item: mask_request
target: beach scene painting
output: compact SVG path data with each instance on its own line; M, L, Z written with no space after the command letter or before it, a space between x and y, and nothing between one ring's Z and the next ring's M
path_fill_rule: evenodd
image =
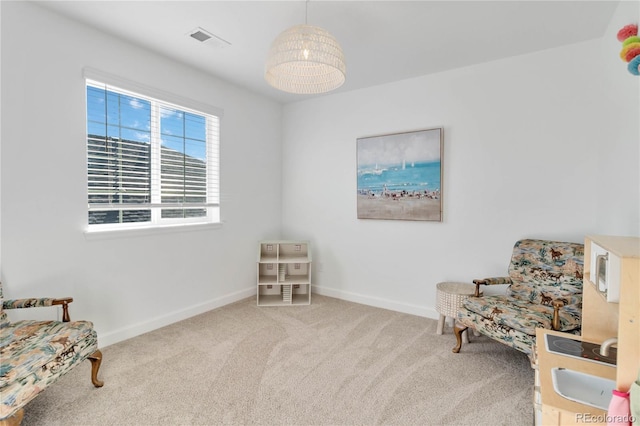
M362 219L386 219L399 220L442 221L442 172L443 128L435 128L426 130L359 138L357 140L357 218Z

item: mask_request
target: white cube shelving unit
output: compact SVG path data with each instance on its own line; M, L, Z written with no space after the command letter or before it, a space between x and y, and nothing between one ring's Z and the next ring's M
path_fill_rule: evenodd
M257 265L257 306L276 306L309 305L311 301L311 252L309 242L305 241L286 241L263 241L259 243Z

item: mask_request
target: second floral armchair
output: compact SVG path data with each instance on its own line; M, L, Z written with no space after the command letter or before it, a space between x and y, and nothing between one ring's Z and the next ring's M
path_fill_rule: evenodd
M582 285L584 248L582 244L575 243L529 239L524 239L515 243L507 276L474 280L476 287L476 295L465 300L462 307L458 311L455 331L457 343L452 352L458 353L462 345L462 334L467 328L471 328L500 342L530 355L538 327L572 333L579 333L581 325ZM480 296L480 285L509 284L505 295Z

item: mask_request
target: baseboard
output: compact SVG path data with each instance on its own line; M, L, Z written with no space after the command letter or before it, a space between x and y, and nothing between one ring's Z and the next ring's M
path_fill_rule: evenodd
M102 348L137 336L160 328L174 323L241 300L256 294L256 289L254 285L252 287L222 296L190 307L163 315L155 318L106 333L99 333L98 338L99 347Z
M439 319L439 314L434 307L427 307L410 304L351 292L322 286L312 285L312 294L314 293L366 305L390 310L420 316L435 319ZM312 301L313 304L313 296Z
M256 295L256 287L251 287L180 310L172 312L155 318L106 333L99 333L98 338L100 349L174 323L238 301ZM322 286L312 285L312 293L323 295L361 304L434 319L438 319L439 314L434 308L415 305L346 291Z

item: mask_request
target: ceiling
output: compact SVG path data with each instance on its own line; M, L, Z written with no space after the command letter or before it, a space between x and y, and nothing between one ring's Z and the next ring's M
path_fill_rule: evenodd
M309 24L323 27L333 34L342 45L347 61L347 81L336 92L353 90L579 42L603 36L619 1L343 1L312 0L305 5L304 1L147 1L39 1L35 3L95 28L204 71L230 82L284 103L322 95L296 95L279 92L264 81L264 64L270 44L279 33L294 25L304 23L306 6ZM212 42L200 43L188 35L198 26L231 43Z

